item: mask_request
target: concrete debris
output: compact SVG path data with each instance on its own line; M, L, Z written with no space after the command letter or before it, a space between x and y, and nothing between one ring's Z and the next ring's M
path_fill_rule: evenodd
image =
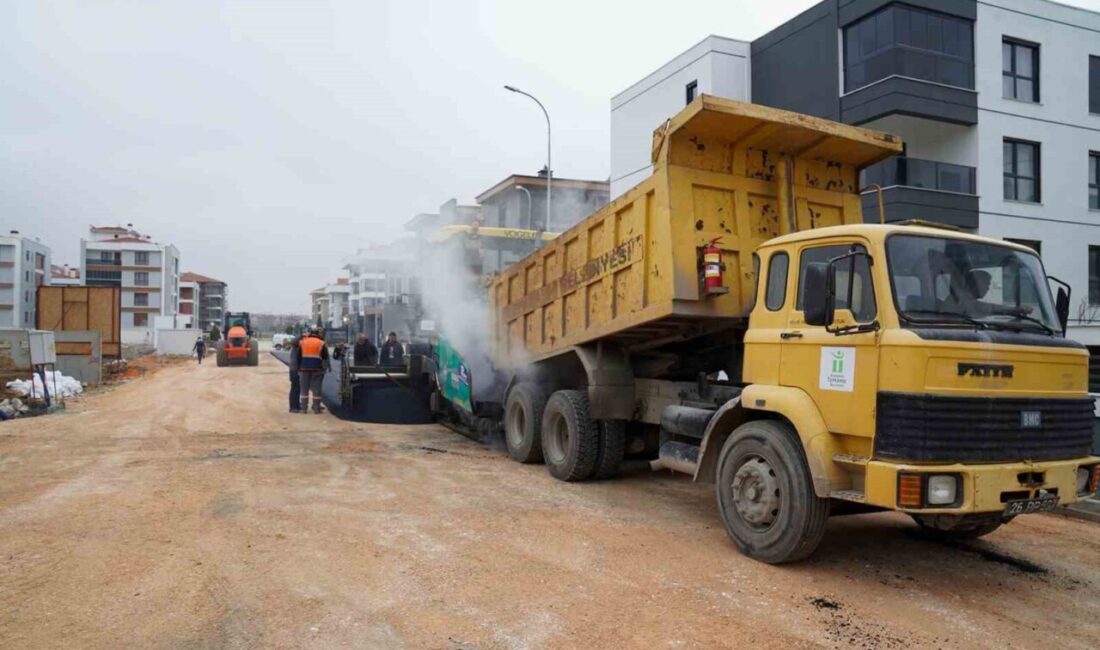
M0 415L5 419L11 419L15 417L29 413L30 409L23 401L17 398L4 399L0 404Z
M64 375L59 371L46 371L46 387L52 397L74 397L83 393L83 386L80 381ZM11 381L6 384L7 388L19 395L33 395L40 398L44 396L42 378L36 373L33 377L33 387L31 381L19 379Z

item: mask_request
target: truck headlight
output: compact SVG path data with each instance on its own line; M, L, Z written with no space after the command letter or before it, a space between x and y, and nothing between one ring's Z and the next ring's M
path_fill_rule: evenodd
M958 499L958 477L954 475L932 475L927 478L926 499L927 505L950 505L956 503Z

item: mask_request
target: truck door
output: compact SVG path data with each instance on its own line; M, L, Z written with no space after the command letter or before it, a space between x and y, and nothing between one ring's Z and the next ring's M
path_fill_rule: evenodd
M808 263L825 263L852 250L865 251L865 247L857 241L825 245L808 243L796 252L797 261L792 260L792 267L797 268L795 299L788 309L787 327L780 334L781 342L780 385L802 388L815 400L830 432L871 437L874 433L878 367L878 335L876 331L837 335L820 326L806 326L803 310L805 274ZM873 323L878 317L869 258L865 255L849 257L837 266L836 289L836 326Z

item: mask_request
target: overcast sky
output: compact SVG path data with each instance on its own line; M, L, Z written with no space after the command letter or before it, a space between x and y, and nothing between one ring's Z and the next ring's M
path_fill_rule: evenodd
M557 176L602 179L609 176L609 98L711 33L750 41L814 4L814 0L668 0L440 1L315 0L238 2L224 1L3 0L0 19L0 227L39 237L53 249L55 263L78 264L79 242L89 226L132 223L143 232L180 248L183 268L227 281L232 309L307 312L308 291L338 276L341 259L359 247L400 236L402 224L418 212L433 212L452 196L464 202L511 173L535 173L545 160L544 119L533 102L501 89L506 82L534 93L546 104L554 124L554 167ZM1079 0L1073 4L1098 8L1100 0Z

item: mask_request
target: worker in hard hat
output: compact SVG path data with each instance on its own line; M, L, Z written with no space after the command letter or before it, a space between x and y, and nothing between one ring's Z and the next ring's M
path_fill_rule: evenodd
M201 334L197 339L193 347L192 352L197 355L198 363L201 365L206 352L206 345L204 340Z
M308 412L310 397L311 392L313 397L313 412L318 415L321 411L321 392L324 373L330 369L329 353L318 328L311 328L307 334L299 340L299 378L301 394L300 401L300 408L303 413Z

